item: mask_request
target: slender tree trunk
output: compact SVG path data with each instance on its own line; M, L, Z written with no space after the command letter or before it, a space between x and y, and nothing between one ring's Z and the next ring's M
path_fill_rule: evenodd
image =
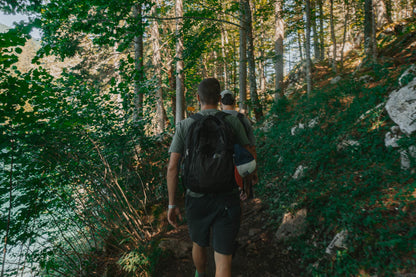
M333 48L332 67L332 68L335 73L337 73L336 59L337 55L337 46L335 32L334 16L333 9L333 0L330 0L330 23L331 37Z
M227 58L225 46L226 34L225 30L222 27L221 34L221 50L222 58L223 70L224 86L227 90L229 87L229 80L227 66Z
M239 5L240 3L240 19L239 40L239 86L239 108L242 113L247 112L247 102L246 104L247 96L247 51L247 44L246 29L245 31L246 25L246 18L245 5L244 0L240 0Z
M183 21L182 23L183 11L183 4L182 0L176 0L175 5L176 27L176 40L177 38L176 47L176 118L175 116L176 123L184 119L184 80L183 71L184 67L183 54L183 38L181 33L182 27Z
M154 20L152 25L151 32L153 52L152 60L155 72L156 86L156 133L162 133L165 127L165 112L163 104L163 92L162 85L161 66L162 62L161 57L160 36L159 29L159 22L156 20ZM158 0L154 0L154 2L151 11L151 15L157 16L157 12Z
M267 75L266 68L266 56L264 43L265 39L265 31L263 27L264 25L263 17L261 20L261 24L262 28L260 34L260 56L259 63L260 83L260 94L262 95L266 95L267 86L267 82L266 73Z
M323 0L318 0L318 5L319 11L320 17L319 15L320 21L320 28L319 32L320 42L320 56L319 58L321 61L325 59L325 47L324 28L324 19L323 4Z
M276 0L275 5L275 53L276 57L275 66L275 72L276 76L275 83L275 101L279 100L283 94L283 90L284 68L284 31L285 33L284 27L284 23L282 15L282 4L283 4L282 0Z
M134 83L134 106L135 104L134 121L137 122L143 115L143 94L141 90L141 85L144 78L143 69L143 37L142 14L142 9L140 4L138 4L133 7L133 15L136 21L137 30L135 31L138 33L134 38L135 65L135 70L137 75L136 79Z
M6 230L4 241L3 256L2 261L1 274L0 276L4 276L5 265L6 261L7 250L9 233L10 232L11 214L13 207L13 179L14 159L14 150L15 142L13 138L11 141L11 152L10 150L11 156L10 170L9 177L9 208L7 217Z
M233 65L234 63L233 70L233 86L235 91L236 91L238 86L237 83L237 77L239 68L237 62L236 56L238 52L236 43L236 39L233 39L233 54L234 52L233 59ZM237 95L236 98L237 100Z
M176 123L176 80L174 67L173 62L170 62L168 66L168 73L169 89L169 93L171 97L171 101L172 113L174 118L174 122L172 123Z
M218 79L218 56L217 51L214 50L212 54L213 58L213 66L212 68L213 72L212 76L214 76L214 78Z
M374 30L373 25L374 21L373 14L373 9L372 0L365 0L364 5L364 48L366 55L366 56L369 61L373 61L375 60L375 56L374 49L375 51L374 42L374 37L373 32Z
M317 16L316 1L313 1L313 8L312 10L313 12L311 16L311 20L313 33L314 58L317 60L319 60L320 51L319 46L319 37L317 29Z
M249 76L250 98L251 102L253 105L255 117L258 122L263 116L262 108L258 97L256 79L255 67L254 50L254 41L252 29L252 18L250 4L249 0L246 0L245 3L246 25L247 37L247 56L249 68Z
M307 91L307 95L310 96L312 88L311 68L310 49L310 41L311 43L310 34L310 0L305 0L306 6L305 10L306 14L306 45L305 49L306 61L306 75Z
M376 14L374 10L374 1L372 4L373 9L372 16L372 41L371 39L372 45L372 53L373 53L372 57L373 63L376 63L377 55L377 42L376 35L377 31L376 18Z
M347 33L348 23L349 18L350 8L348 3L344 3L344 9L345 13L344 24L343 38L342 45L340 62L341 70L343 69L344 50L345 46Z
M304 59L303 50L302 44L303 40L302 37L301 32L299 29L297 32L298 39L298 43L299 51L300 60L303 60Z

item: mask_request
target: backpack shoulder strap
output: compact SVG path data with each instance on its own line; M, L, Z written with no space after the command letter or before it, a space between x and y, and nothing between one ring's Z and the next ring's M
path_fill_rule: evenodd
M215 116L220 119L223 120L224 120L225 117L229 115L231 115L222 111L217 111L219 112L215 113Z
M199 113L196 113L190 116L190 117L196 121L202 119L204 116L203 115Z
M248 125L247 127L245 120L244 122L245 115L239 112L238 112L237 116L244 128L247 136L248 138L249 132Z

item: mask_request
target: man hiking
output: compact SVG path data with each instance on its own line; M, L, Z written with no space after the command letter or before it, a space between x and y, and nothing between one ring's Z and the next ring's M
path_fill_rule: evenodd
M240 225L241 209L238 188L235 182L234 173L234 166L232 160L232 149L234 142L245 146L249 144L243 125L236 117L227 115L217 110L220 97L220 85L217 79L213 78L203 79L199 85L197 97L201 107L201 111L177 124L175 133L169 150L170 156L167 173L167 181L169 202L167 218L170 224L176 228L178 227L177 219L181 219L181 213L176 204L175 196L178 185L179 165L182 157L183 173L182 177L186 190L185 208L190 237L193 243L192 255L196 271L195 276L206 276L207 255L206 250L210 243L210 235L212 231L212 246L214 250L214 255L217 277L231 277L231 263L235 245L235 241Z
M243 125L247 136L249 140L249 145L248 150L253 156L255 160L257 160L256 143L252 125L248 118L242 113L235 110L235 98L233 94L230 90L225 90L221 92L221 108L224 112L232 115L238 118ZM241 188L241 192L240 196L241 200L245 200L253 197L253 192L252 188L258 181L258 177L257 170L245 178L241 177L236 168L235 172L235 176L237 184Z

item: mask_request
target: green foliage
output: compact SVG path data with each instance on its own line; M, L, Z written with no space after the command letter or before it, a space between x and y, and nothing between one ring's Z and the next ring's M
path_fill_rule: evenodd
M304 96L295 102L284 99L277 103L265 123L265 128L258 130L260 163L264 165L261 174L267 180L261 190L264 199L270 199L270 209L275 221L280 223L283 213L304 208L308 210L308 228L306 234L297 240L289 242L302 252L303 265L307 268L306 276L356 276L360 270L364 270L370 274L389 275L400 269L413 268L411 261L414 256L414 248L416 239L412 224L415 215L414 208L416 203L412 194L416 188L415 175L400 169L400 153L384 146L384 135L392 125L382 106L377 106L384 102L390 87L383 84L370 88L352 78L345 77L338 84L317 90L309 97ZM335 234L343 230L348 230L348 249L339 249L334 257L326 256L325 251ZM371 75L374 80L385 78L388 73L382 66L374 66ZM294 179L293 175L300 164L307 168L303 178ZM403 139L403 146L414 144L415 137ZM303 124L304 128L299 128L299 123Z
M162 169L166 163L167 153L165 143L131 119L132 103L129 91L130 76L104 90L94 82L89 82L87 76L65 71L60 78L55 78L39 66L25 74L12 67L18 56L7 48L2 48L1 56L4 60L0 67L0 132L2 136L0 143L1 186L0 195L0 212L1 216L0 233L3 243L7 235L6 275L21 274L21 268L31 269L27 265L34 264L33 273L43 276L82 275L93 276L91 272L99 272L105 270L103 258L110 258L134 247L146 248L153 223L147 219L147 206L160 200L165 193ZM13 30L0 35L0 39L9 47L24 45L28 33ZM118 97L126 101L120 103ZM151 267L143 267L146 272Z
M124 271L131 273L133 273L137 271L143 271L148 267L149 263L148 259L142 254L144 253L140 253L136 251L132 251L132 252L124 254L117 263L122 267Z

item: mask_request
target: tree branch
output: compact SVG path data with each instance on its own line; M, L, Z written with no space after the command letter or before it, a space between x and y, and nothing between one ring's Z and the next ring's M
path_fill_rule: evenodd
M226 20L211 18L204 17L200 16L192 16L174 17L164 17L148 16L144 16L142 17L147 19L162 20L170 20L185 19L204 20L219 22L226 23L235 26L239 28L245 28L240 25L236 23L231 22Z

